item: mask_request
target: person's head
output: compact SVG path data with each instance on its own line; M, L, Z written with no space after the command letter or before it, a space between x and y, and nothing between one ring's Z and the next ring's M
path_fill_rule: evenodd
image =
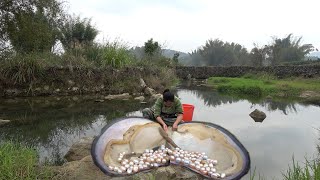
M169 89L166 89L165 91L164 89L163 96L164 105L168 107L172 106L174 101L174 94L172 92L171 93Z

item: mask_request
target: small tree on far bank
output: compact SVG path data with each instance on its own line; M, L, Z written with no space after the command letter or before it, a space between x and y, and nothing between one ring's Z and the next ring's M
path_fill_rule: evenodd
M144 50L146 55L150 58L152 58L156 56L156 55L160 55L161 53L161 47L157 41L153 41L153 38L150 39L146 42L144 44Z

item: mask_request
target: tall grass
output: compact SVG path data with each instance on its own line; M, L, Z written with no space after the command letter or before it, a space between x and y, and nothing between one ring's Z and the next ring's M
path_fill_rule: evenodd
M288 170L284 173L283 174L284 179L287 180L320 180L320 163L315 160L311 161L306 160L306 162L304 166L300 166L297 161L296 163L293 157L292 164L292 166L289 166Z
M0 180L14 179L18 179L31 180L42 178L40 179L49 179L51 175L50 171L44 170L40 172L37 168L37 154L35 150L31 148L23 146L22 145L10 142L7 142L0 145Z

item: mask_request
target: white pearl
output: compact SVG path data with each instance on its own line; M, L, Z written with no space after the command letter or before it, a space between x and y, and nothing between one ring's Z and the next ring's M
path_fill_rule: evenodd
M196 170L200 170L200 166L198 165L195 166Z
M170 156L170 160L175 160L175 157L174 156Z
M126 169L124 166L122 166L119 168L123 171L126 171L127 167Z
M130 166L133 166L134 164L131 160L129 163Z
M122 160L122 158L118 158L118 161L121 162Z
M213 165L217 165L218 161L217 160L213 160L212 163Z
M128 168L131 166L128 164L127 164L123 167Z
M154 158L150 158L150 162L155 162L155 159Z
M161 159L159 158L157 158L156 161L157 163L161 163Z
M150 152L148 148L147 150L146 148L145 153L149 153Z
M208 167L208 164L204 164L203 167L206 167L204 168Z
M216 169L215 168L211 168L211 171L215 173L216 171Z
M143 169L148 169L149 166L147 165L143 165Z
M165 164L167 162L166 159L162 159L162 163Z
M204 170L209 171L212 169L210 167L205 167L207 168Z
M107 167L112 171L114 170L114 167L112 166Z
M144 166L142 165L140 165L138 166L139 170L143 170L144 168Z
M139 162L139 161L135 159L133 162L135 163L133 164L138 164Z
M126 165L128 163L124 161L123 162L122 160L121 165Z
M195 164L194 163L190 163L190 167L193 168L195 168Z
M211 162L208 166L211 168L213 168L214 167L212 163Z
M190 161L189 160L185 160L184 163L185 165L189 165L190 163Z
M226 174L225 173L221 173L220 177L222 178L226 177Z
M176 162L179 163L181 162L181 158L176 158Z
M139 167L138 166L134 166L133 168L133 172L138 172L139 171Z
M121 174L123 171L120 169L118 169L117 172Z
M212 173L211 177L214 178L219 178L221 176L217 173Z
M128 168L130 169L127 169L127 173L130 174L132 173L132 168Z

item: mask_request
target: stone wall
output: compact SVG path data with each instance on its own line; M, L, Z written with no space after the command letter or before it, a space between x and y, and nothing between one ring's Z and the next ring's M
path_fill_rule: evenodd
M194 67L180 66L176 68L176 73L178 77L183 79L187 79L189 74L190 74L192 78L200 79L204 79L215 76L232 77L238 77L248 73L254 73L252 74L264 72L272 74L280 78L287 77L297 76L308 77L308 78L313 77L318 77L320 74L320 65L306 65L304 66L278 66L256 67L242 66L220 67L209 66L203 67Z

